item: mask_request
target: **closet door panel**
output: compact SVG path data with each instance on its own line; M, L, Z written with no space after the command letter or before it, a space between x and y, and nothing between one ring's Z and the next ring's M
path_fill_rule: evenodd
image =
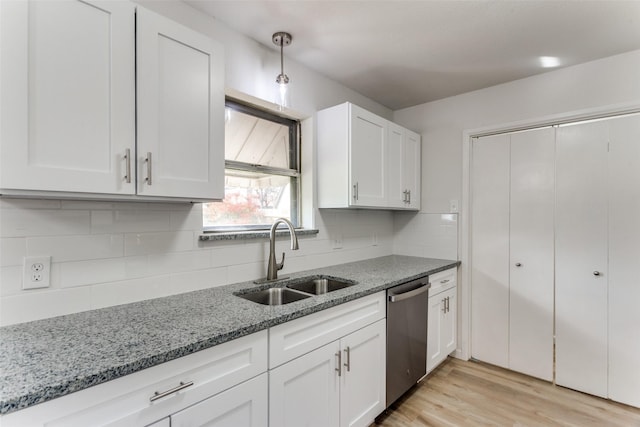
M620 402L640 407L640 370L637 365L640 358L640 334L637 329L640 324L640 312L638 305L640 298L640 115L611 120L610 125L609 180L609 378L609 398Z
M608 125L606 121L560 127L557 134L556 187L556 382L560 385L603 397L607 396L607 242L608 238L607 215L607 159Z
M508 367L509 281L509 171L510 167L509 150L509 135L499 135L477 139L473 143L472 184L472 269L471 273L472 287L471 291L472 305L471 321L472 325L472 357L499 366Z
M554 244L554 191L555 129L548 128L539 130L516 133L511 136L510 225L509 354L509 368L530 375L550 381L553 379L553 342Z

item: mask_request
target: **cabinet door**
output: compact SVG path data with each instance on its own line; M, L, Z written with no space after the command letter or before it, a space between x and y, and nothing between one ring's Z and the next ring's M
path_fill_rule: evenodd
M471 320L472 324L471 349L472 357L493 364L508 368L509 284L509 174L510 168L509 135L498 135L478 139L473 143L472 178L472 229L471 248L472 252L471 275Z
M297 427L302 426L315 427L338 426L339 420L340 397L338 376L340 348L339 341L335 341L287 363L269 372L269 425L281 427Z
M441 363L445 358L442 346L443 342L443 325L442 325L445 303L443 293L429 297L428 318L427 345L427 372L429 372Z
M511 134L510 208L509 327L509 368L513 370L550 381L553 377L553 315L554 281L554 202L555 129L544 129Z
M442 319L441 324L442 331L441 336L442 360L446 359L446 357L456 350L457 344L457 287L454 287L443 293L443 299L445 302L445 310L441 312Z
M259 376L179 412L171 416L171 427L194 427L198 426L217 427L268 427L268 381L267 372Z
M342 355L342 371L340 395L340 427L368 426L374 421L375 417L385 409L386 385L385 379L386 373L386 318L357 331L341 339Z
M607 242L608 238L607 219L607 160L608 126L606 121L559 127L557 135L556 189L556 382L560 385L603 397L607 396Z
M223 52L221 46L209 38L138 6L137 13L137 133L138 194L199 199L222 199L224 195L224 100Z
M402 167L404 187L408 192L407 197L408 201L406 207L410 209L419 210L421 202L421 138L419 134L405 129L404 132L405 134L403 146L403 165Z
M136 181L127 182L127 161L124 157L128 150L133 155L135 144L135 59L134 5L128 2L66 1L1 2L1 96L0 165L0 188L18 190L134 194Z
M405 186L404 173L405 129L392 123L389 123L388 134L388 206L398 208L407 208L407 199L404 195L407 190Z
M385 207L387 203L387 124L386 120L356 106L351 104L351 120L350 161L351 171L350 178L351 202L353 206Z
M640 336L637 325L640 325L640 311L638 307L640 296L640 217L640 115L610 121L609 186L609 290L608 299L609 327L608 331L609 353L609 397L619 402L640 407L640 370L637 365L640 358Z

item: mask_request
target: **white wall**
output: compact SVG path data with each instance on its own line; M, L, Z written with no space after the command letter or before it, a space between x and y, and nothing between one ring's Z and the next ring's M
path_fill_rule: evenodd
M468 177L469 153L469 142L462 136L478 129L495 130L550 122L560 118L577 118L609 111L619 111L631 107L640 108L640 50L566 68L394 112L394 121L422 134L422 211L409 221L401 221L396 217L394 229L394 251L398 252L400 235L435 234L440 224L432 221L432 225L426 227L424 218L448 212L450 200L459 200L458 231L458 254L461 261L459 295L458 303L460 311L458 356L465 358L469 356L469 321L468 236L468 217L464 214L468 204L468 183L463 183L463 177ZM417 254L428 249L423 245L407 250Z
M543 119L554 115L591 109L606 106L638 102L640 98L640 50L550 72L504 84L396 111L393 117L393 121L422 134L422 211L429 213L449 213L449 201L453 199L460 200L462 196L462 139L464 130L495 126L522 121Z
M0 199L0 325L17 323L264 277L268 255L268 240L229 242L199 242L198 237L202 232L201 205L92 202L48 200ZM309 215L313 182L313 120L306 120L302 136L305 225L313 225L321 231L318 236L300 238L300 251L290 251L286 240L279 241L275 250L287 252L285 268L280 274L392 254L393 217L391 213L368 211L320 211L312 209ZM148 8L211 36L225 45L226 85L228 89L271 101L279 65L279 52L247 38L180 2L170 1L141 2ZM390 110L335 82L290 60L286 60L286 71L292 79L292 106L297 117L312 117L317 110L349 100L387 118L392 117ZM22 257L35 255L52 255L51 288L21 291ZM343 247L334 249L331 240L342 235ZM378 243L373 245L373 234L378 234Z

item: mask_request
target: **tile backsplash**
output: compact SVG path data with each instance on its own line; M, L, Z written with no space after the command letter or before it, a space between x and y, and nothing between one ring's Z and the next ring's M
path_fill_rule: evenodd
M394 233L393 254L404 255L454 260L458 259L458 214L417 213L400 212L394 216Z
M96 202L26 199L0 199L0 326L50 317L265 277L268 254L268 240L226 241L199 242L198 237L202 233L201 204ZM392 254L394 246L394 213L381 211L316 210L316 227L320 230L318 235L300 237L300 251L290 251L287 238L279 238L276 247L277 253L286 252L285 268L281 274ZM51 288L22 290L22 266L24 256L51 256Z

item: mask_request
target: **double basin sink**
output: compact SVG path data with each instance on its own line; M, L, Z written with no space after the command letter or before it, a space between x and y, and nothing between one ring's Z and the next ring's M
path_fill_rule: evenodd
M346 288L356 283L326 276L315 276L310 278L303 278L291 280L282 286L273 287L254 291L250 291L236 294L236 296L264 305L274 306L286 304L312 297L315 295L320 295Z

